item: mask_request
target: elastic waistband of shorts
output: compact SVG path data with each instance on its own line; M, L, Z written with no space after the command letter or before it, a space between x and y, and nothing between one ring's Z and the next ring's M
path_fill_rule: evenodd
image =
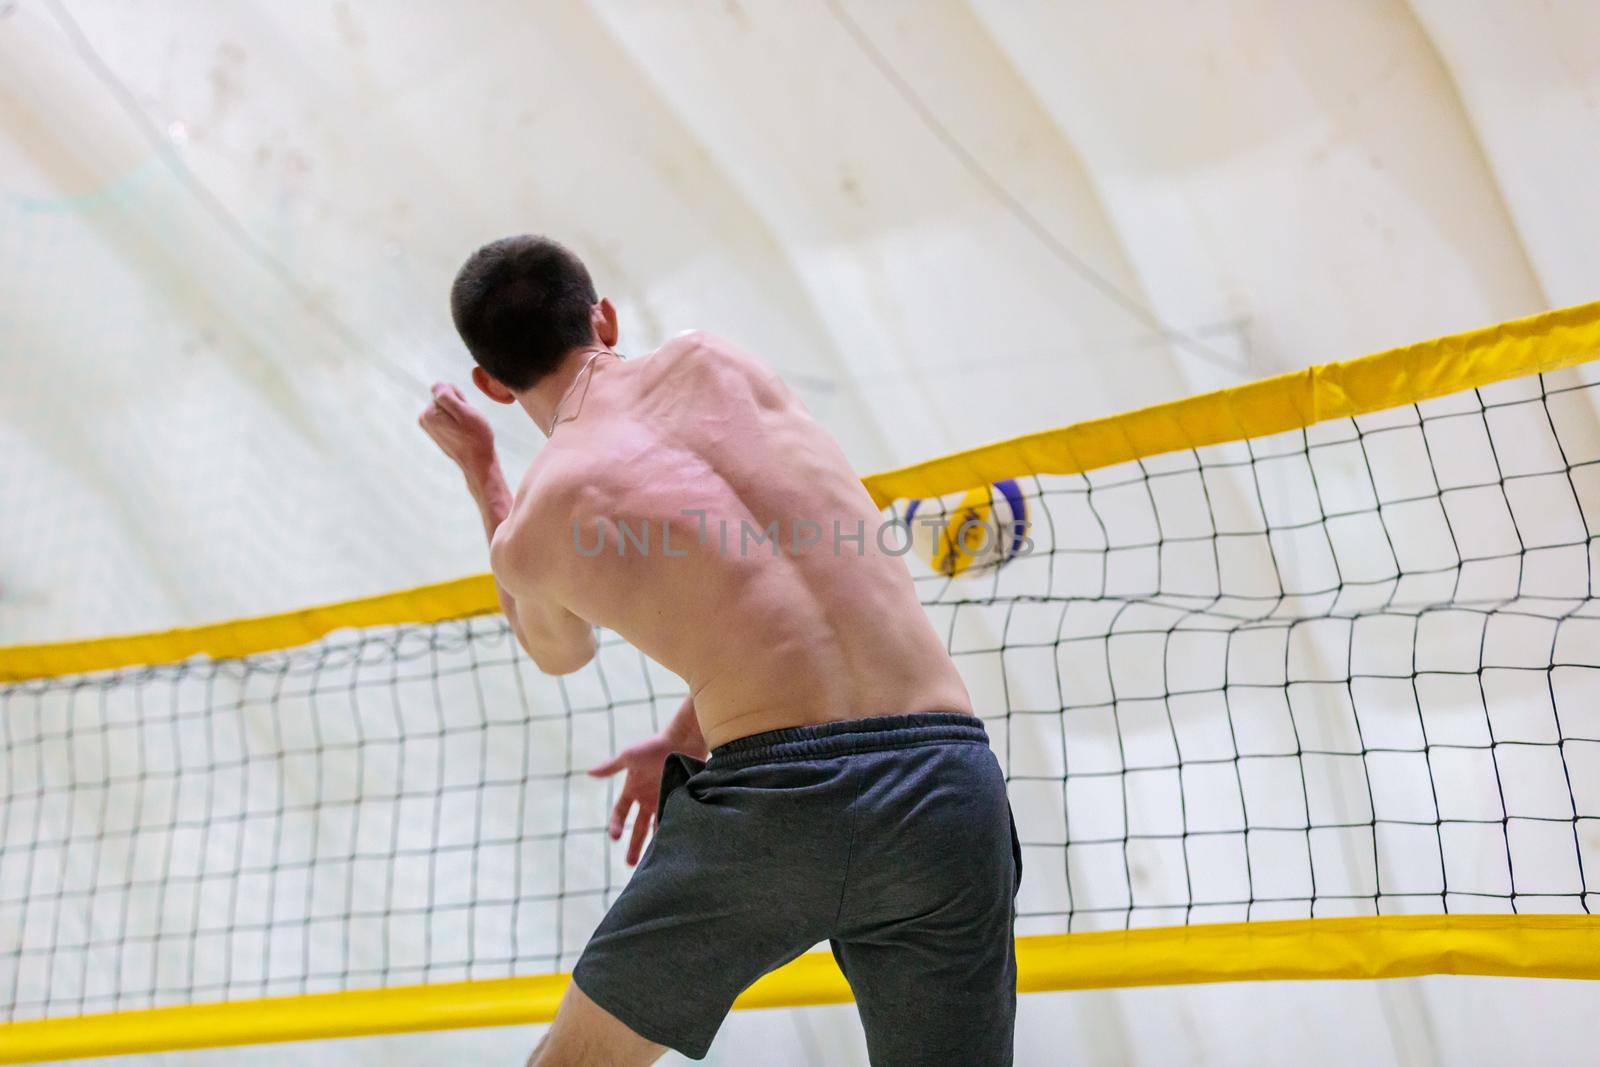
M942 743L965 742L988 743L988 736L982 722L974 715L952 712L924 712L846 720L778 729L737 739L712 749L707 769L727 769L765 763L789 762Z

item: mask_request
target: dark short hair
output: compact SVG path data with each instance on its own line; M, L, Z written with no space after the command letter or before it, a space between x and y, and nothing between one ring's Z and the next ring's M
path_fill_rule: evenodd
M581 259L557 242L532 234L500 238L478 249L459 270L451 289L451 310L456 329L478 365L508 388L525 391L555 369L567 351L595 342L590 312L598 299L590 276Z

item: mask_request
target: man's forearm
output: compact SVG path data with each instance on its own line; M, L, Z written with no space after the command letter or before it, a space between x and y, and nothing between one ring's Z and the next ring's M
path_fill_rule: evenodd
M496 458L480 471L466 476L469 491L478 508L488 542L492 544L496 532L510 512L513 497ZM520 636L515 600L496 578L496 590L501 608L511 626L513 633Z
M468 488L479 510L484 526L486 538L492 543L495 532L510 512L512 496L499 464L496 459L476 475L467 475Z
M709 751L704 740L699 724L692 696L686 699L662 731L662 735L672 742L675 751L679 751L697 758L703 758Z

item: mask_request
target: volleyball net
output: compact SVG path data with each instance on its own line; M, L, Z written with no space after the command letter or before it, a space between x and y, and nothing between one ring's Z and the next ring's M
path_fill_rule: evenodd
M961 518L977 486L1029 549L971 568L911 563L924 604L961 669L1008 778L1025 863L1016 926L1022 990L1222 980L1464 973L1600 978L1600 662L1600 362L1600 305L1596 303L997 444L867 479L886 515ZM619 748L652 734L685 696L681 682L611 634L583 672L546 678L519 653L485 576L353 603L168 633L0 650L0 1062L549 1019L575 957L630 873L604 829L617 783L585 773ZM827 954L810 954L760 980L741 1007L844 1001L850 993Z

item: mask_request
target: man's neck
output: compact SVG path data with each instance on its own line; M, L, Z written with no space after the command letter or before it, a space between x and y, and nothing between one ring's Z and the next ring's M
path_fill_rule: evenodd
M557 421L567 421L576 412L582 396L589 388L588 380L600 362L606 361L608 353L620 359L608 346L597 343L572 350L564 356L559 367L520 397L521 406L548 438L554 431Z

